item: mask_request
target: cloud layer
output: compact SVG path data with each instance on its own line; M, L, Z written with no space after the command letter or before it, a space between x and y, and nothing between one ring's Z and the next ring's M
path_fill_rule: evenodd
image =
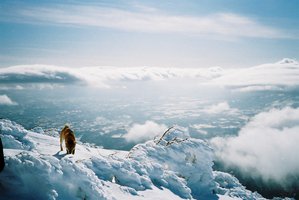
M220 138L213 138L212 143L216 151L217 157L223 161L228 166L236 166L246 174L255 177L261 177L265 182L273 180L281 184L282 186L292 184L293 180L289 177L295 177L299 175L299 165L298 154L299 148L298 144L299 138L299 108L296 109L287 107L282 109L273 109L267 112L261 113L252 118L250 122L240 130L238 137Z
M248 68L224 69L220 67L202 68L174 68L152 67L91 67L74 68L44 65L23 65L4 68L0 68L0 84L5 85L17 84L20 86L23 84L47 83L54 84L84 84L90 86L104 88L119 84L119 82L140 81L157 81L173 79L180 79L191 80L196 84L202 84L232 88L239 91L266 90L278 90L287 87L297 87L299 84L299 65L297 61L289 59L284 59L276 63L265 64Z
M0 68L0 83L9 84L13 83L14 84L19 83L23 84L30 83L70 83L74 82L79 81L82 79L78 73L70 68L66 68L62 67L46 65L18 65L20 66L15 66L4 68Z
M177 78L188 79L195 78L202 81L217 77L221 75L223 71L223 69L219 67L203 68L174 68L152 67L126 67L122 68L108 67L90 67L74 68L43 65L21 65L19 66L15 66L4 68L0 68L0 84L15 84L38 83L46 83L69 84L77 83L78 84L85 84L96 87L109 87L108 82L119 81L157 81Z
M161 135L166 131L168 127L166 125L162 124L158 124L152 121L147 121L143 124L133 124L133 126L129 129L127 134L124 135L124 137L127 141L134 142L141 142L146 141L152 139L157 136Z
M15 8L2 12L2 20L9 20L24 23L46 23L56 25L85 26L101 27L129 31L163 33L181 33L199 36L218 36L241 37L276 38L286 38L295 37L284 31L261 24L257 20L247 17L232 13L215 13L203 16L174 15L168 14L160 10L153 8L146 8L135 7L135 9L125 9L101 6L75 5L69 5L59 4L45 7L29 7L23 6L20 8Z
M235 70L231 70L227 73L220 77L216 78L210 82L210 84L221 85L227 86L243 90L243 91L260 90L268 90L277 89L281 86L298 86L299 84L298 79L299 81L299 65L297 61L285 58L280 61L275 63L265 64L248 68Z

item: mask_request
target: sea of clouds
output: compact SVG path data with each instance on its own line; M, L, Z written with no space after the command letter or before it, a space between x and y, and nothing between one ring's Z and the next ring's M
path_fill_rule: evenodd
M122 86L119 82L142 81L159 81L175 79L195 80L196 84L211 85L225 87L230 87L241 91L264 90L277 90L282 88L298 86L299 74L299 65L297 61L286 58L278 62L265 64L247 68L238 68L224 69L220 67L200 68L187 68L153 67L85 67L77 68L56 66L44 65L23 65L0 68L0 81L2 89L11 88L13 84L15 89L20 89L26 86L31 86L34 84L71 84L86 85L101 88L108 88Z

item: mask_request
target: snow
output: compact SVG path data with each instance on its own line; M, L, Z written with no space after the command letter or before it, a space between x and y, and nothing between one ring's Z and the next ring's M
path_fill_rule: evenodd
M217 185L217 193L223 195L240 199L244 200L259 199L259 200L266 199L256 192L252 193L251 191L247 190L246 189L246 188L239 183L238 179L227 173L216 171L213 172L214 176L214 179ZM226 197L222 197L225 199L226 199Z
M173 128L160 140L156 139L134 146L130 152L102 149L77 142L75 155L69 155L60 151L58 134L48 133L40 128L36 128L30 131L12 121L0 119L0 133L3 143L6 166L0 175L0 199L112 199L159 199L163 200L194 199L263 199L259 194L246 190L235 177L226 173L212 171L213 151L204 141L190 138L187 131L178 127Z

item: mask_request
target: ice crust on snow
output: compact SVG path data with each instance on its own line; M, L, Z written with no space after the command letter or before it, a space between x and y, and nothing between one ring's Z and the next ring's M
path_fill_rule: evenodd
M245 189L235 177L226 173L213 171L213 150L202 140L190 138L187 132L178 128L172 129L157 145L157 139L136 145L130 152L108 150L90 147L79 143L76 147L76 155L67 155L59 150L59 138L47 135L41 128L33 129L39 132L29 131L12 121L0 119L0 135L3 142L6 166L0 175L0 199L129 199L232 199L263 199L260 195Z

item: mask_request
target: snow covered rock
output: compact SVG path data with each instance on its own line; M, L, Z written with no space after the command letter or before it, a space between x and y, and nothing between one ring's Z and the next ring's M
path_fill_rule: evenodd
M0 176L0 199L101 199L115 200L122 199L153 199L157 200L198 199L263 199L260 195L247 190L231 175L219 172L213 172L212 168L213 162L213 151L203 140L191 139L186 130L172 129L159 141L149 141L143 144L136 145L130 152L106 150L77 143L76 148L76 155L69 155L60 151L59 138L47 135L42 129L38 128L38 133L26 130L21 126L8 120L0 119L0 136L3 140L4 152L6 165Z
M0 133L1 135L4 148L14 149L33 150L35 147L35 142L30 138L27 135L29 132L20 125L14 122L8 120L2 119L0 121Z
M153 141L145 142L147 143L137 145L131 150L129 155L131 159L138 161L140 163L146 163L147 166L151 166L153 162L155 165L151 168L157 167L149 174L155 175L155 178L150 176L157 184L170 189L180 196L184 198L208 199L215 198L215 194L213 192L215 188L215 184L213 180L212 168L213 164L213 153L211 148L206 143L201 140L191 138L186 130L174 129L168 134L157 144ZM180 184L181 181L185 182L188 188L184 190L183 187L180 191L176 191L176 184ZM176 172L170 176L172 177L164 177L165 174L158 176L159 172L169 173ZM154 171L158 169L158 172ZM183 178L183 180L179 179Z
M213 172L215 181L217 186L217 194L220 194L232 197L232 198L236 198L244 200L249 200L256 199L262 200L266 199L264 198L259 194L256 192L252 192L248 190L242 185L240 183L237 178L227 173L216 171Z

